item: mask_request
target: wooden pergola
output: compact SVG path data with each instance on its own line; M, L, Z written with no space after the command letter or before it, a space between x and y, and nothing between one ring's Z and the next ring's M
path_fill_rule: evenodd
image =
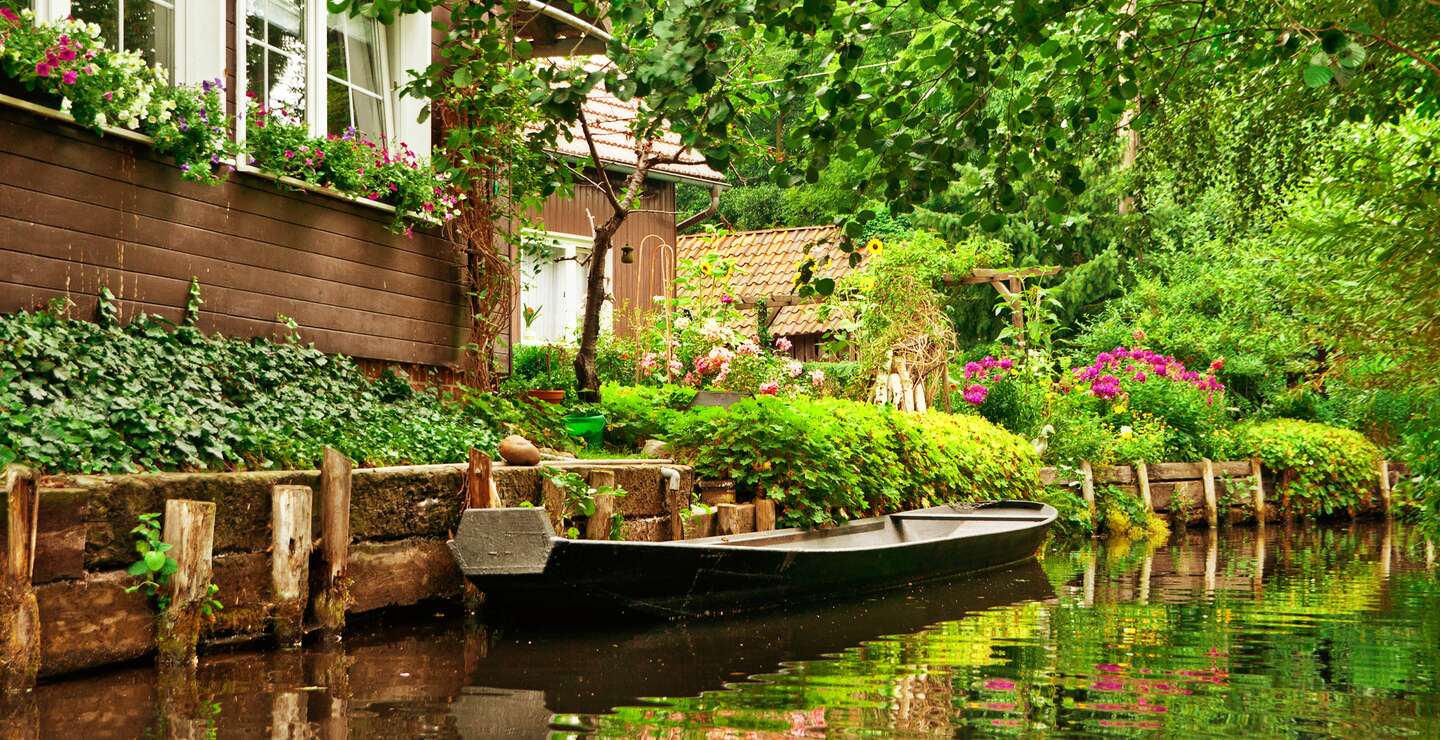
M1012 311L1012 323L1016 330L1016 341L1024 348L1024 314L1023 307L1024 281L1033 278L1053 276L1062 268L1055 266L1002 269L977 268L964 275L945 275L941 281L948 286L974 285L989 284L1000 294ZM791 294L774 294L767 296L758 296L738 299L732 304L735 308L743 310L759 309L763 304L765 311L774 311L770 317L772 321L779 308L820 303L826 298L818 295L802 296ZM942 406L946 412L951 412L948 369L949 359L947 350L942 367L940 390Z
M1012 311L1012 322L1017 330L1022 330L1024 325L1023 303L1024 281L1032 278L1053 276L1062 269L1057 266L1040 266L1036 267L999 269L987 268L976 268L964 275L945 275L941 280L948 286L990 284L1006 301ZM825 297L817 295L801 296L791 294L777 294L739 299L733 304L735 308L743 310L759 308L762 302L767 310L824 302Z

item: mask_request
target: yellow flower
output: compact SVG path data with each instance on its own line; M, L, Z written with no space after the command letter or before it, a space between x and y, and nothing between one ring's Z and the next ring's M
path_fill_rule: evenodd
M866 243L865 248L871 255L878 254L883 250L884 245L882 240L877 237L873 237Z
M706 262L701 264L700 268L700 272L704 275L709 276L713 274L713 268L710 262Z

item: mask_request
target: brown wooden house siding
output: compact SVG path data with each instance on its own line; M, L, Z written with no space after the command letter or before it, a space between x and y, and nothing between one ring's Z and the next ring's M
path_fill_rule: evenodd
M649 311L654 296L665 294L674 277L673 261L658 243L674 245L676 239L675 184L667 181L651 180L638 211L631 214L614 238L611 256L613 266L614 328L619 335L632 335L644 327L643 314ZM586 236L593 236L592 219L597 224L608 218L613 212L603 193L591 184L576 184L572 197L550 196L539 215L547 231ZM636 247L634 264L622 263L621 254L624 244ZM512 324L513 335L519 336L518 316Z
M458 363L464 323L451 244L436 236L417 233L412 240L389 232L390 213L321 195L287 190L265 179L238 173L220 187L184 182L174 164L155 157L145 145L108 137L18 110L0 107L0 313L37 306L59 296L75 301L77 317L93 317L99 288L105 284L119 299L124 318L140 310L179 320L192 276L200 280L204 299L199 328L232 336L271 336L287 332L276 316L283 314L298 322L300 337L325 351L375 360L434 365Z

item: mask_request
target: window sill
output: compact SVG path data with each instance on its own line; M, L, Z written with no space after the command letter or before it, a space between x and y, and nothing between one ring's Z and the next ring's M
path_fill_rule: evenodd
M236 167L238 172L279 183L287 186L371 208L389 214L396 214L396 207L363 197L349 195L333 189L312 184L292 177L273 174L247 164L241 164ZM69 113L8 95L0 94L0 105L22 110L38 116L79 126L78 122ZM127 129L107 125L100 127L104 134L152 147L155 141L149 136Z

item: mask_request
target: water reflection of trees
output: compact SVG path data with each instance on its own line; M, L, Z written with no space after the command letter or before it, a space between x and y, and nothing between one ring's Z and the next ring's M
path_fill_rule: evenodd
M1440 729L1435 709L1440 699L1440 585L1422 561L1423 544L1405 528L1378 525L1341 528L1279 527L1214 534L1203 530L1178 533L1161 545L1112 541L1074 549L1060 546L1049 551L1043 565L1060 598L1057 603L1032 602L996 608L916 633L871 641L827 660L797 663L752 682L655 707L623 708L613 715L590 719L602 733L667 735L720 729L782 733L866 728L905 734L948 733L958 729L1103 730L1158 729L1168 733L1226 734L1359 733L1381 726L1435 737Z

